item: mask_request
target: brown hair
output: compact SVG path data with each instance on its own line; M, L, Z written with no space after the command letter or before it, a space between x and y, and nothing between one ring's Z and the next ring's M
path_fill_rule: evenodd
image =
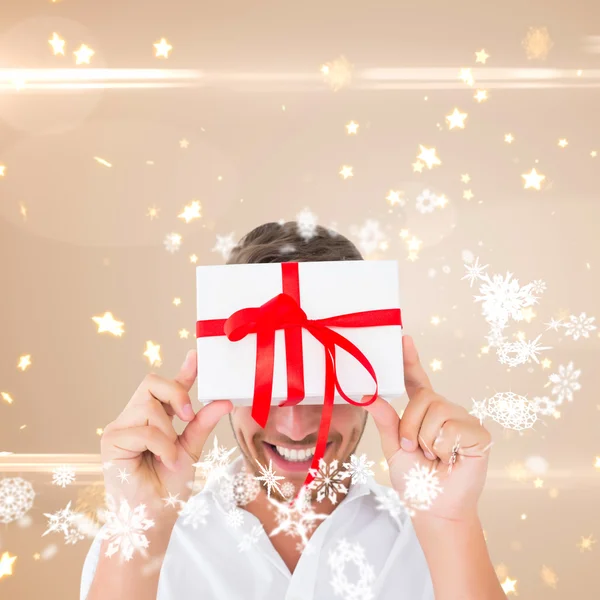
M351 241L342 235L332 230L319 225L314 225L307 229L300 226L297 221L289 221L282 224L275 222L270 222L260 225L244 235L230 253L226 264L267 263L321 261L350 260L363 260L361 253Z

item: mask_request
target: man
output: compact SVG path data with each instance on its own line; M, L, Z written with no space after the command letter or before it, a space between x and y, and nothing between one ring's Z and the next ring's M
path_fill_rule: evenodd
M288 528L290 509L278 487L287 482L287 490L300 490L314 453L321 414L320 405L273 407L264 430L253 421L249 407L233 407L229 400L216 400L195 413L188 394L196 378L196 353L191 350L174 380L148 374L121 414L105 428L101 443L107 494L133 509L142 504L155 526L142 528L149 543L146 553L136 551L126 563L111 554L124 549L97 535L85 561L81 588L81 600L218 599L322 600L336 596L369 600L497 600L505 598L490 561L477 512L478 499L484 486L491 438L486 429L463 408L436 394L421 364L412 338L403 336L405 385L409 400L402 417L381 397L366 408L345 404L335 404L324 459L326 465L351 463L369 413L374 418L388 465L393 490L357 476L321 496L300 494L293 508L307 511L300 527ZM303 236L295 222L263 224L244 236L229 256L228 263L242 263L363 259L356 247L345 237L318 226L311 236ZM202 491L190 499L190 484L208 436L225 413L229 416L241 456L225 469L212 474ZM418 498L424 506L406 512L400 500L416 495L407 491L405 474L416 468L435 475L441 491L431 502ZM232 510L222 482L241 482L243 500ZM276 473L275 484L252 490L257 480L266 482L263 467ZM172 422L175 415L188 424L177 435Z

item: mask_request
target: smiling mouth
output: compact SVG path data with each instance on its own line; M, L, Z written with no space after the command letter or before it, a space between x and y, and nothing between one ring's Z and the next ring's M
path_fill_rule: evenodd
M268 458L271 458L280 469L290 471L296 471L307 470L310 466L314 456L316 447L314 446L299 448L292 448L263 442ZM327 442L326 451L331 446L332 442Z

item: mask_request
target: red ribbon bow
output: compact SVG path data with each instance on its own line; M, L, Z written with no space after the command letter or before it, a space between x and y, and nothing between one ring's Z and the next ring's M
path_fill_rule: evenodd
M227 319L203 320L196 322L196 338L226 335L231 342L239 341L249 334L256 333L257 339L254 392L252 408L252 416L261 427L266 427L271 404L274 366L275 331L283 328L285 335L288 398L281 402L279 406L297 405L305 397L302 342L302 328L306 329L323 345L325 353L325 379L324 402L315 452L310 469L318 469L319 461L325 452L334 403L334 389L349 403L358 406L366 406L375 401L378 391L377 377L371 364L358 347L329 327L362 327L402 325L400 308L363 311L319 319L309 319L300 306L298 262L281 262L283 291L259 307L246 308L236 311ZM335 353L337 345L351 355L368 371L375 383L375 393L365 402L354 401L345 394L337 378ZM309 472L303 485L308 485L314 478Z

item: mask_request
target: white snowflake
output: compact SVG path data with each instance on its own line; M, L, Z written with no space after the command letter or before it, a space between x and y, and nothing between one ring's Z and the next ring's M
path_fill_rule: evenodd
M197 529L199 525L205 525L207 522L206 518L210 512L206 498L200 494L197 494L190 497L188 501L184 503L181 509L178 513L182 518L183 525L191 525L193 529Z
M486 399L479 401L472 399L473 407L469 414L473 415L478 418L481 424L482 424L487 415L486 406Z
M78 523L81 515L70 510L71 502L69 502L65 508L51 514L43 513L48 519L48 527L41 537L53 532L59 532L63 533L66 544L74 544L78 541L84 539L85 536L79 528Z
M367 219L364 225L359 228L353 225L350 229L351 234L356 236L358 239L358 245L364 254L368 255L374 252L382 246L386 240L386 237L380 229L378 221L373 219Z
M489 346L492 347L499 347L505 343L507 339L505 335L502 334L503 329L502 327L492 326L488 335L485 336Z
M269 535L271 537L283 532L287 535L300 538L297 548L301 550L305 549L308 542L308 536L316 526L317 521L325 519L328 515L315 513L312 507L306 486L303 485L297 497L293 502L280 502L272 498L268 497L268 501L276 508L276 518L278 525Z
M581 384L577 381L581 373L579 369L575 370L573 362L569 362L567 366L560 365L558 369L558 373L549 374L549 381L547 385L554 384L550 394L557 396L556 403L561 404L565 399L569 402L573 402L573 392L581 389Z
M538 342L541 336L540 334L535 340L531 341L519 340L515 342L504 343L497 348L497 355L501 364L508 364L511 368L527 362L532 359L539 364L537 355L541 351L550 349L553 347L546 347L538 346Z
M173 253L179 250L181 245L182 236L176 233L169 233L164 239L163 243L167 251Z
M242 539L238 544L238 550L242 552L251 550L257 543L260 536L264 533L264 529L261 524L253 526L250 532L245 534Z
M296 489L293 483L289 481L285 481L281 487L282 494L284 498L289 499L290 499L294 496Z
M220 496L226 506L244 506L256 498L260 491L260 484L253 475L244 471L242 471L230 477L223 477L220 489Z
M537 279L539 280L534 280L531 285L532 285L532 292L538 296L542 295L545 291L547 287L545 282L543 280Z
M371 587L375 580L375 576L373 568L366 560L364 549L359 543L350 543L345 539L340 539L335 549L329 551L328 564L331 568L332 576L331 583L335 596L341 596L347 600L371 600L375 597ZM348 562L352 564L351 572L355 581L351 582L346 575L346 566Z
M374 476L374 472L370 468L376 462L367 460L366 454L362 454L358 457L353 453L350 458L350 463L343 463L343 467L347 470L348 474L352 476L351 483L366 483L369 478Z
M551 318L550 322L544 324L548 326L546 330L551 330L558 331L558 327L562 327L562 319L557 320L553 318Z
M75 471L73 467L68 465L63 465L56 467L53 471L52 484L60 486L64 488L69 485L75 481Z
M587 317L586 313L582 312L578 317L571 315L568 322L561 325L566 329L565 336L572 336L573 340L575 341L582 337L589 338L589 333L597 328L596 326L592 324L595 320L595 317Z
M439 204L439 200L438 196L433 193L428 189L424 189L416 198L416 210L422 214L425 214L433 212Z
M427 510L432 504L434 499L443 491L439 484L439 479L436 474L438 472L433 468L423 466L416 464L409 472L404 474L405 483L404 498L412 508L419 510Z
M533 426L537 419L537 411L534 403L526 398L518 395L512 392L499 392L487 401L487 414L495 421L504 427L519 431L530 428Z
M131 560L136 549L145 557L149 542L144 532L154 526L154 521L146 517L146 507L143 503L132 509L126 499L121 499L117 512L115 499L110 495L106 495L107 509L98 509L98 516L106 523L101 531L101 538L110 541L105 555L111 557L118 552L125 561Z
M534 397L532 401L533 401L536 409L539 414L546 416L551 416L555 413L556 409L557 403L546 396L540 397Z
M228 526L234 529L239 528L243 524L244 518L244 511L243 511L236 507L232 507L227 513L226 518L226 522Z
M477 279L483 279L482 273L490 265L479 265L479 257L477 257L474 264L463 264L467 270L467 274L460 279L468 279L470 283L470 288Z
M383 510L387 511L397 524L401 527L404 515L410 515L414 512L410 510L402 500L394 488L386 488L385 493L378 492L375 497L377 504L377 510Z
M3 478L0 482L0 523L9 523L23 517L32 507L35 494L31 483L19 477L14 478Z
M350 476L350 473L338 467L338 460L334 458L329 465L320 457L318 469L313 468L309 468L309 474L315 478L309 483L309 488L317 491L316 499L319 503L327 496L333 505L337 503L337 494L347 494L348 488L341 482Z
M304 240L308 241L315 235L317 226L317 217L307 208L306 208L296 215L297 230L299 234Z
M228 449L222 446L219 446L217 436L215 436L213 440L213 447L206 455L203 461L196 462L192 466L196 467L201 469L203 478L207 478L209 475L218 481L226 474L229 463L229 457L235 452L236 448Z
M516 279L511 280L512 274L508 271L505 279L502 275L496 274L491 278L486 274L480 277L484 282L480 287L481 296L475 296L475 301L482 301L482 312L489 323L498 327L504 327L510 318L516 321L523 320L522 308L530 306L537 302L537 298L533 294L532 283L521 287Z
M231 252L236 245L236 241L234 239L234 234L233 232L223 236L217 234L216 236L217 240L214 247L210 250L214 252L219 252L222 256L224 260L228 259Z
M261 476L256 476L256 479L263 482L264 486L267 488L268 498L270 498L271 493L272 489L282 495L281 489L278 481L284 479L284 477L276 475L272 468L272 460L269 461L269 465L268 469L264 466L256 459L262 474Z

